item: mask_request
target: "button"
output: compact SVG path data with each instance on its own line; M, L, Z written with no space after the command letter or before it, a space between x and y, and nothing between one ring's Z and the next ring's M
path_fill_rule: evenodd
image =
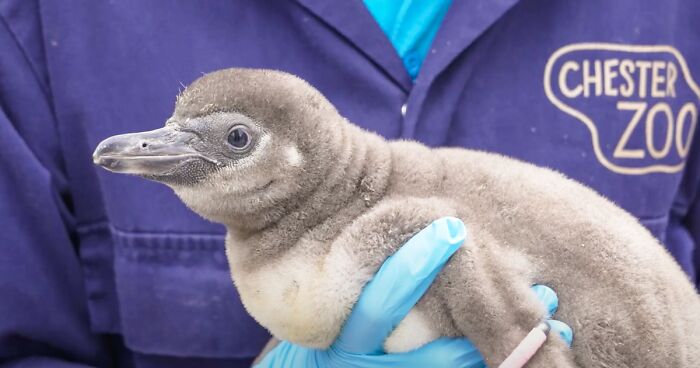
M402 117L405 117L407 109L407 104L404 103L401 107L400 112Z

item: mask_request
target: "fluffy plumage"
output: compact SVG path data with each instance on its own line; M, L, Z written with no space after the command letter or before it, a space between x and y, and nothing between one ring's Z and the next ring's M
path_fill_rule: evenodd
M682 270L658 242L632 216L584 186L556 172L494 154L461 149L431 149L411 141L388 142L347 122L319 92L297 77L282 72L230 68L203 76L183 92L168 123L174 131L192 135L187 142L210 161L189 157L154 176L146 170L137 174L169 184L186 204L201 216L227 225L226 249L234 282L249 313L277 337L310 347L326 348L334 340L363 287L386 258L423 227L441 216L457 216L466 222L470 235L425 295L386 342L386 351L404 351L440 336L466 336L478 346L489 366L496 367L525 335L544 318L545 312L528 287L536 282L556 289L561 303L557 318L569 324L576 333L571 351L557 338L549 339L528 367L700 367L700 298ZM225 148L228 131L241 124L249 126L254 143L248 152L237 153ZM107 141L96 152L96 163L114 144Z

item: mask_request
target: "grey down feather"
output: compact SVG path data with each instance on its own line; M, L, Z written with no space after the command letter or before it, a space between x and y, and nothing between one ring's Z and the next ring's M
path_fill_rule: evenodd
M100 144L94 160L110 170L140 175L169 185L187 206L204 217L227 226L226 249L233 281L248 312L276 337L309 347L326 348L333 342L362 289L384 260L421 229L439 217L454 216L464 220L470 236L419 302L385 342L386 351L408 351L439 336L466 336L478 347L489 367L496 367L547 313L529 289L535 282L553 287L561 302L556 318L573 327L575 338L571 350L557 337L550 338L527 366L532 367L615 367L619 368L700 367L700 298L684 273L658 241L629 214L586 187L554 171L495 154L456 148L432 149L412 141L389 141L349 123L314 87L293 75L270 70L225 69L202 76L179 95L174 113L168 120L160 145L123 148L138 135L115 136ZM173 141L189 156L171 155L145 164L139 160L168 148ZM251 142L246 148L231 148L231 129L242 126ZM142 149L141 155L119 156L123 151Z

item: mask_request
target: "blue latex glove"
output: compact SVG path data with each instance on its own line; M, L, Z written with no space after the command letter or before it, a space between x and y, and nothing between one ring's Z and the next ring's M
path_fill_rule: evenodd
M441 338L410 352L389 354L384 353L382 346L387 337L426 291L449 258L462 244L467 236L465 226L459 219L447 217L435 221L412 238L393 255L387 259L371 281L367 284L335 343L327 350L309 349L283 341L265 356L257 368L280 367L427 367L459 367L472 368L485 367L482 357L472 343L465 339L455 339ZM554 291L543 285L534 285L533 290L548 310L550 317L556 310L559 302ZM549 320L552 332L557 333L570 345L572 338L571 329L562 322Z

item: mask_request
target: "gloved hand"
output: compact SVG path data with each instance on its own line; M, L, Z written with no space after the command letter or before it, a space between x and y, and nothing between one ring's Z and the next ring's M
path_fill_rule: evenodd
M472 343L465 339L455 339L441 338L410 352L389 354L383 352L382 345L387 337L426 291L449 258L462 244L466 237L466 228L460 220L448 217L437 220L414 236L393 255L387 259L371 281L367 284L336 341L328 350L309 349L283 341L265 356L256 368L289 367L427 367L461 367L470 368L485 367L482 357ZM555 292L546 286L535 285L532 289L551 315L557 310L558 300ZM549 320L551 332L558 333L570 346L573 332L565 323Z

